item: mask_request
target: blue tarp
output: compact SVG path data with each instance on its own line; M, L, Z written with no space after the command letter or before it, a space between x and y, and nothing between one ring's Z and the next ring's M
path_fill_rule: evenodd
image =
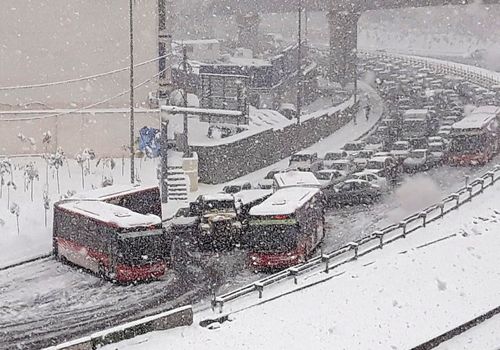
M145 153L150 158L158 157L160 153L160 149L159 136L160 130L154 128L150 128L145 126L139 132L140 136L139 137L139 150Z

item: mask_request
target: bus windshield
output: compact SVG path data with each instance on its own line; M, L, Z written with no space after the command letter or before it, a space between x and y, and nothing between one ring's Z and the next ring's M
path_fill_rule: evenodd
M153 262L164 260L164 253L166 249L166 240L161 229L154 230L129 232L119 234L118 256L122 263L129 265L135 266L147 264Z
M292 250L297 246L299 230L297 225L284 225L280 224L260 225L253 225L250 222L248 240L248 244L250 248L257 252L286 252Z

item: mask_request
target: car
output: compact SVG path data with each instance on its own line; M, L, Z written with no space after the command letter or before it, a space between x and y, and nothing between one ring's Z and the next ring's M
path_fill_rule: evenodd
M349 155L356 153L364 149L366 145L364 141L352 141L354 142L349 142L345 144L342 148L342 150L346 151L348 154Z
M444 126L450 126L456 123L460 118L456 116L448 116L444 118L443 118L441 122L441 125Z
M332 169L325 169L327 170L322 170L317 172L314 174L322 186L323 187L332 183L337 183L345 179L345 176L341 171Z
M360 150L362 151L358 152L352 160L356 168L356 170L360 171L364 169L369 159L373 156L375 152L372 150Z
M347 176L355 171L355 165L350 160L346 159L342 159L333 162L330 164L329 169L334 170L340 171L344 176Z
M279 112L288 119L290 120L298 118L297 117L297 110L294 104L288 103L282 103L279 109Z
M442 141L440 142L433 142L429 143L428 148L429 151L431 156L435 159L438 165L442 165L445 161L447 157L448 147L446 143Z
M439 130L437 134L437 135L442 137L444 138L448 138L450 134L451 130L451 126L441 126Z
M400 164L398 162L393 156L375 156L369 160L366 167L364 171L373 173L380 177L385 177L390 184L398 180L400 176L401 170Z
M317 153L313 152L302 151L295 154L291 156L289 163L289 167L300 171L304 171L308 172L310 171L315 172L323 169L323 162L318 158Z
M224 186L222 192L225 193L230 194L234 194L240 192L244 190L248 190L252 189L252 186L250 182L237 182Z
M273 169L267 173L263 180L260 180L258 183L258 187L261 189L272 189L273 187L274 179L274 175L282 171L283 170Z
M407 141L398 141L393 144L390 154L397 159L402 161L403 160L408 157L409 153L410 153L411 147L410 143Z
M376 174L372 172L363 171L361 172L355 173L350 176L350 179L355 179L367 181L380 187L381 190L385 190L388 186L387 179Z
M342 182L336 185L332 184L324 188L323 191L326 202L329 206L337 207L349 205L370 204L374 202L381 197L382 191L378 186L367 181L356 179L351 179Z
M329 168L329 167L332 163L333 162L338 160L345 159L348 155L346 151L340 150L336 151L327 152L324 156L323 161L323 163L325 168Z
M408 173L413 173L429 169L438 164L438 159L431 154L428 149L416 149L411 151L409 156L403 163L403 170Z

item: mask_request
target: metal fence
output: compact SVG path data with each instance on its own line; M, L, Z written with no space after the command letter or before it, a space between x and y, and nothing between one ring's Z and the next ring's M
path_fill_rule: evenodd
M287 279L293 278L296 285L298 276L323 264L323 272L328 274L332 270L348 262L353 261L376 250L383 249L383 247L399 239L405 238L410 234L419 229L425 227L430 223L439 219L468 202L480 194L487 188L493 185L500 177L500 165L496 165L494 168L456 192L448 196L438 203L430 206L420 212L407 217L398 223L388 226L354 242L350 242L344 246L329 253L324 253L305 262L271 275L245 286L222 295L215 296L212 301L212 307L222 313L224 304L255 292L262 298L265 287Z

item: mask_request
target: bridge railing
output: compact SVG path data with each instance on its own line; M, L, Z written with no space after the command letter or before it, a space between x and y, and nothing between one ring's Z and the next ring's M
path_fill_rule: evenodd
M361 54L371 58L388 59L400 59L414 66L417 65L421 65L425 68L430 69L436 73L441 73L449 75L453 75L464 78L465 80L470 81L488 89L492 86L500 84L500 74L486 69L453 62L446 61L432 58L378 51L363 51Z
M392 224L356 241L347 244L338 249L317 256L304 263L289 268L227 293L215 297L212 301L212 309L217 309L222 313L224 305L229 302L254 293L258 293L258 298L263 298L265 288L284 280L293 279L295 284L299 283L297 277L324 264L321 272L327 273L346 263L353 261L376 250L383 249L383 247L397 240L405 238L414 232L443 217L467 203L493 185L500 179L500 165L496 165L493 169L446 197L441 201L405 218L398 223Z

